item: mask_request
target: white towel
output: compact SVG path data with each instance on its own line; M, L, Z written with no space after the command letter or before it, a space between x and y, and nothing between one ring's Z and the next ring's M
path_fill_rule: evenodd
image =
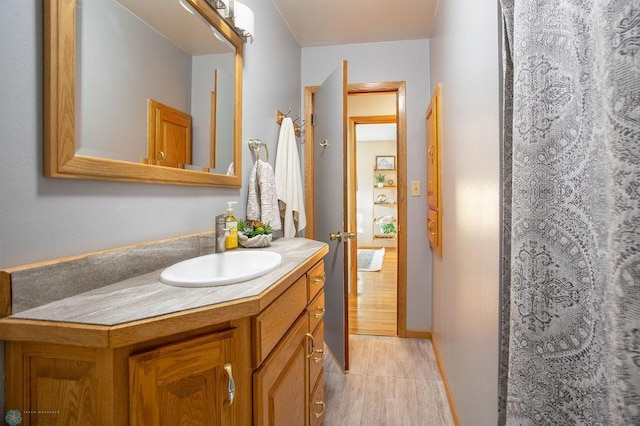
M276 192L275 179L273 169L270 164L258 159L255 163L250 174L249 181L247 211L246 216L248 220L258 220L264 223L269 223L274 231L282 228L281 223Z
M293 124L291 117L285 117L282 122L278 142L275 170L275 179L281 215L284 219L283 227L284 231L284 237L295 237L297 232L303 230L306 226L306 217L304 203L304 195L300 167L300 163Z

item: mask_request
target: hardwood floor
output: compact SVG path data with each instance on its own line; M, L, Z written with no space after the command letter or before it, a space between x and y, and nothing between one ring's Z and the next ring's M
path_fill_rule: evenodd
M390 337L351 335L350 340L350 362L351 368L348 374L343 373L328 352L325 356L325 398L326 406L322 425L327 426L401 426L427 426L454 425L445 390L437 365L431 341L423 339L405 339Z
M397 249L386 247L381 271L371 272L358 271L357 294L349 294L349 333L358 334L393 336L397 336Z

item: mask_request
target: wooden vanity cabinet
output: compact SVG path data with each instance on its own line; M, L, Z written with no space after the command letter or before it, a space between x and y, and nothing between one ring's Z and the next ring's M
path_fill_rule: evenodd
M21 410L24 425L50 424L91 426L138 425L230 425L239 426L260 425L287 426L320 424L323 410L324 298L324 266L322 260L293 273L258 296L244 300L252 314L239 313L234 303L222 304L111 328L70 325L52 321L39 323L27 320L13 319L11 333L17 337L6 341L6 410ZM61 339L65 344L51 343Z
M308 426L312 417L321 421L322 410L315 408L312 415L311 410L312 399L318 398L324 408L322 375L323 369L324 341L324 329L322 316L324 315L324 264L320 262L261 313L254 324L254 345L258 346L254 353L264 355L256 360L255 365L259 364L253 375L253 403L254 425L259 426ZM302 307L297 310L297 318L292 326L279 337L277 345L268 354L262 349L263 341L260 324L268 323L277 324L279 318L286 323L289 313L269 309L272 305L279 306L278 301L282 299L291 301L287 305L300 307L301 289L304 288Z
M251 405L251 392L249 356L244 357L238 349L249 344L249 320L245 319L152 341L116 348L95 348L39 343L7 341L7 397L5 405L7 410L16 409L22 412L23 425L45 424L70 426L159 425L250 425L251 417L241 413ZM237 391L232 405L229 400L230 376L225 368L229 368Z

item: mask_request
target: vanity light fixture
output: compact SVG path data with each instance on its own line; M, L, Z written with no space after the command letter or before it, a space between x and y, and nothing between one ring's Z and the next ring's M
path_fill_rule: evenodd
M252 43L254 39L254 24L255 20L253 11L247 6L240 2L236 1L235 0L234 23L235 26L243 37L246 42Z
M239 35L243 38L245 42L252 43L254 39L254 27L255 19L253 11L246 5L236 0L207 0L212 7L225 19L233 25Z

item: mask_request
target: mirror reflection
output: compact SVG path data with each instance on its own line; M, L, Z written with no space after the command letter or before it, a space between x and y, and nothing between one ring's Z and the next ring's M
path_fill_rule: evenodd
M76 154L86 156L233 175L234 141L234 93L235 47L222 36L184 0L86 0L77 3L76 62Z

